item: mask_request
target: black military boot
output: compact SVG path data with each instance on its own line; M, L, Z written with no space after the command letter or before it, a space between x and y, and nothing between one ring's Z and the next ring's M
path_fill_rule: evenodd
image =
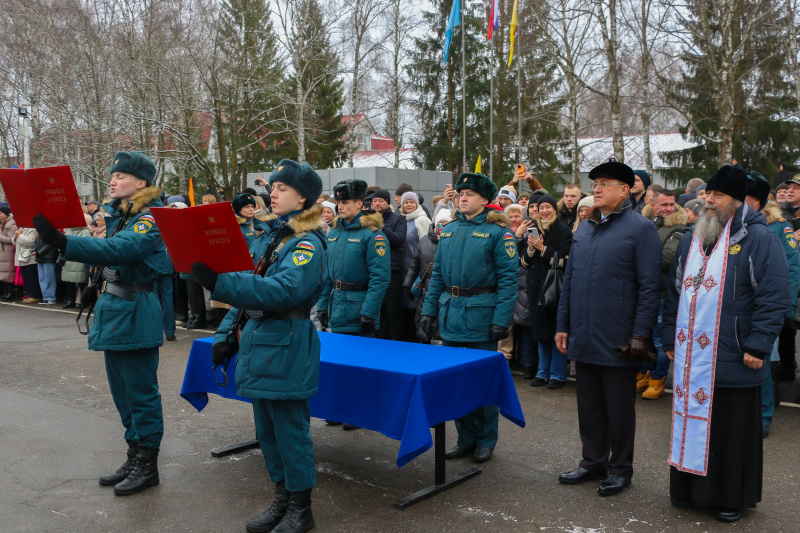
M152 486L159 484L159 476L157 466L157 457L159 452L159 448L152 448L140 445L135 461L133 469L126 479L116 485L114 489L114 493L121 496L134 494Z
M314 519L310 508L311 500L311 488L300 492L290 492L290 500L285 516L281 522L273 529L273 533L303 533L309 531L315 527Z
M113 486L126 479L133 469L139 446L138 442L129 440L127 442L129 446L127 454L127 459L119 469L115 473L101 476L99 480L100 485L107 486Z
M250 533L264 533L272 531L283 519L286 513L290 498L290 494L285 487L284 480L275 484L275 499L269 508L260 515L246 521L246 530Z

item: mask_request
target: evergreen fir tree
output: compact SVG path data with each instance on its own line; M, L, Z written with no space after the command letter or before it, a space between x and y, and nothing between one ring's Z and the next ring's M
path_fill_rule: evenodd
M308 0L300 11L302 15L297 21L293 38L312 45L300 48L300 56L294 60L296 72L289 79L289 96L293 104L289 110L290 120L297 122L296 118L299 113L304 113L305 149L306 158L312 167L320 169L331 168L340 164L345 155L345 137L348 125L342 123L342 111L345 99L342 81L337 76L339 59L324 30L323 15L317 0ZM298 159L298 148L297 135L289 137L288 145L289 157ZM297 101L298 82L301 90L307 92L307 98L303 103Z
M270 11L266 0L226 0L222 3L219 31L219 46L223 61L218 77L220 83L217 98L217 127L221 129L220 164L222 172L229 177L225 180L227 197L232 197L242 188L247 172L254 172L272 168L280 159L279 146L275 132L280 129L281 108L285 97L278 92L284 84L283 67L280 63L276 37L270 17Z

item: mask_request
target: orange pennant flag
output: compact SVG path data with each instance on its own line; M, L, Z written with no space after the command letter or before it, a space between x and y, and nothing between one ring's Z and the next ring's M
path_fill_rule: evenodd
M195 205L195 198L193 184L193 179L189 177L189 187L188 194L190 202L190 207L194 207Z

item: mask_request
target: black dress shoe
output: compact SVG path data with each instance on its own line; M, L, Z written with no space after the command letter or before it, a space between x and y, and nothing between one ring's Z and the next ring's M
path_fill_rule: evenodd
M533 378L534 376L534 367L523 367L523 377L525 380L529 380Z
M742 517L742 508L736 509L719 509L716 514L716 518L718 521L730 523L739 521Z
M535 387L539 387L547 385L547 380L537 377L531 378L530 385Z
M764 425L762 425L762 439L768 438L770 430L770 426Z
M353 430L360 429L360 427L355 425L344 423L343 426L343 430L348 431Z
M559 482L566 484L581 484L588 481L604 479L606 476L606 470L589 470L579 467L578 469L564 473L559 476Z
M167 336L166 339L168 341L175 341L176 339L175 335L170 335L172 336Z
M554 379L552 379L548 382L547 387L549 389L558 389L564 386L565 382L560 380Z
M205 329L207 328L207 324L205 322L201 322L197 321L199 322L192 322L188 324L187 323L186 329L188 330L201 329Z
M631 478L619 475L612 474L605 478L596 491L602 496L610 496L619 494L627 487L631 485Z
M450 449L445 452L445 459L453 459L462 457L474 452L476 447L472 446L462 447L457 446Z
M488 448L484 447L477 447L474 452L473 457L474 460L479 463L483 463L489 461L493 454L493 449Z
M329 420L325 420L325 423L330 426L335 426L344 425L342 424L344 423L335 421Z
M74 301L67 301L63 307L62 305L62 309L72 309L76 308L76 305Z

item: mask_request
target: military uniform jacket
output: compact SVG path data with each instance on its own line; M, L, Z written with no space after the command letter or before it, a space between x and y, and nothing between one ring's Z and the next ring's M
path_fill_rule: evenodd
M123 229L110 237L122 220L128 202L116 200L103 208L112 214L106 217L106 238L67 236L67 246L64 256L66 260L109 267L118 271L120 281L126 283L155 283L163 270L166 249L155 221L149 211L149 207L163 207L160 198L161 190L154 186L149 186L138 192L130 200L130 213ZM110 350L129 351L157 347L163 344L161 307L156 292L136 292L134 301L125 300L109 293L101 293L95 306L93 323L88 338L88 349L100 351Z
M433 273L421 315L435 316L438 311L441 338L450 342L484 342L489 340L490 328L492 324L506 328L510 327L518 289L519 266L516 239L513 232L507 226L507 219L503 213L487 208L484 212L469 220L461 213L442 229L435 258ZM456 297L445 291L445 287L474 288L497 286L496 292L465 297L461 296Z
M225 342L228 331L239 307L267 313L278 313L297 307L310 309L319 299L326 265L326 254L324 238L321 233L321 207L313 206L290 219L288 225L278 236L279 222L274 221L270 232L263 234L254 241L250 250L256 260L260 259L273 240L278 239L280 249L273 252L274 259L263 277L247 272L219 274L211 299L233 305L215 334L214 343ZM320 341L315 327L310 319L283 319L266 317L260 319L250 318L242 332L235 374L237 393L243 397L277 400L307 399L317 393L319 371Z
M382 231L383 219L379 213L360 214L345 230L338 217L334 222L334 226L327 232L328 254L328 271L322 296L317 309L328 311L330 327L333 332L361 332L361 315L374 319L376 328L380 326L380 310L391 276L391 260L388 240ZM336 289L337 282L367 284L367 291L342 290Z

